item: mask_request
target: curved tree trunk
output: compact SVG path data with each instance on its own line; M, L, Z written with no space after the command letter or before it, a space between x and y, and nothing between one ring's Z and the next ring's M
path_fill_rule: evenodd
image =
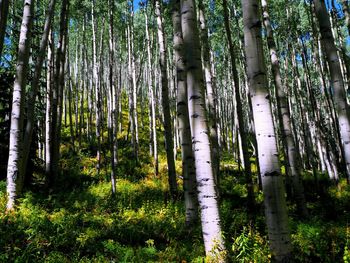
M22 161L23 133L24 111L24 103L25 91L27 80L30 44L34 9L34 0L25 0L24 5L22 21L20 32L18 51L18 58L16 70L16 74L13 89L13 93L11 117L11 122L9 146L9 155L7 171L7 192L8 196L7 205L7 210L14 209L15 202L20 189L18 187L18 183L22 181L20 172Z
M259 5L257 0L242 0L245 46L247 69L247 73L252 104L255 128L257 139L261 177L264 196L265 214L268 231L270 246L273 256L277 262L284 262L290 257L291 251L291 239L288 224L288 218L284 187L278 157L276 137L273 122L268 86L261 35L261 26L259 14Z

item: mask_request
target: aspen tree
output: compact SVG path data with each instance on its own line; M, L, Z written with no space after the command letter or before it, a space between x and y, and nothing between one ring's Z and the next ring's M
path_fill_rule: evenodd
M234 91L236 106L238 124L237 124L239 131L241 146L243 153L243 158L244 168L246 175L246 181L248 192L248 207L252 212L254 205L254 195L252 178L251 171L251 166L249 152L249 145L246 127L248 127L244 117L242 98L240 88L240 82L238 77L238 73L236 67L236 60L234 52L234 48L230 26L229 19L227 4L227 0L223 0L223 4L224 18L225 28L228 41L228 45L230 55L231 69L233 79Z
M114 44L115 46L114 39L114 0L108 0L109 12L109 89L111 105L109 116L110 121L109 128L110 143L111 163L111 180L112 194L116 194L116 177L115 179L116 171L116 167L115 167L117 159L116 158L117 150L116 152L117 142L116 133L117 129L115 128L117 124L116 101L117 97L112 95L116 94L114 79Z
M261 34L261 21L259 15L259 6L257 0L242 0L244 32L245 48L247 68L247 74L252 104L255 129L257 139L260 169L262 180L262 186L264 195L265 213L270 246L274 259L278 262L284 262L291 256L291 240L288 222L287 208L286 204L284 188L278 157L276 137L274 127L270 102L270 97L267 86L268 87Z
M24 105L25 89L27 81L29 55L34 8L34 0L25 0L24 4L22 20L20 32L18 51L18 56L15 79L13 88L13 92L11 116L11 122L9 146L9 156L7 170L7 210L11 210L14 209L15 202L19 193L18 183L22 181L20 172L22 159L23 139Z
M194 155L198 196L198 200L201 213L201 220L204 243L207 257L215 257L216 262L224 262L225 252L224 242L221 234L221 225L218 207L217 196L212 164L208 123L206 118L205 95L203 77L203 73L201 65L201 57L199 35L199 31L196 22L196 5L194 0L181 0L181 22L184 44L184 53L186 62L188 103Z
M267 2L266 0L262 0L261 3L263 10L263 21L266 29L267 43L270 53L271 66L272 70L275 87L276 99L277 105L278 121L282 139L282 143L285 150L287 160L287 171L291 177L294 194L299 210L300 214L306 217L307 213L303 188L300 178L300 162L298 158L297 150L292 132L289 108L290 108L284 89L281 76L279 60L277 54L277 49L275 43L268 10Z
M163 20L161 10L161 1L157 0L155 2L155 8L158 30L159 56L161 84L161 91L162 99L161 101L163 109L164 127L166 149L168 170L168 176L170 192L173 199L177 194L177 186L174 155L173 148L172 121L171 118L169 100L168 79L167 68L166 64L167 60L166 48L164 32L163 24Z
M51 142L50 153L50 165L51 163L50 172L50 176L51 177L47 178L49 185L52 185L58 177L59 169L58 162L59 164L59 152L61 127L62 107L62 97L64 81L65 58L66 44L67 25L68 7L68 0L63 0L62 2L60 18L60 31L59 36L58 45L56 49L55 64L53 80L53 88L51 110L52 108L51 119L51 123L52 125L50 137Z
M139 150L139 126L138 122L137 101L137 88L136 67L136 61L135 63L136 58L134 46L134 2L132 2L131 7L131 21L130 34L131 56L131 61L132 83L132 95L133 107L132 111L133 115L132 117L133 119L133 125L134 134L133 132L134 140L134 149L136 157L137 161L138 160Z
M172 0L172 18L174 33L173 42L174 40L174 59L176 68L177 90L177 108L178 126L181 144L181 150L183 178L183 184L185 201L186 215L186 225L192 226L198 218L198 204L196 188L196 177L194 163L194 158L192 148L190 124L189 120L186 75L186 71L183 50L183 41L181 23L180 4L180 0Z
M34 123L34 117L35 103L38 91L41 74L43 63L45 57L47 46L49 36L51 28L53 14L55 6L56 0L51 0L47 11L46 16L44 28L39 50L38 55L35 66L34 76L32 81L31 90L28 95L27 106L27 120L23 135L24 139L22 161L20 173L22 178L24 179L28 160L30 147L32 140L33 129ZM24 180L22 181L20 186L19 190L22 188Z
M148 24L148 20L147 9L145 12L145 26L147 46L147 55L148 77L148 82L149 104L149 109L150 131L150 144L151 153L153 156L154 173L157 177L159 171L158 158L157 132L156 129L156 114L155 95L154 78L152 59L151 46L152 44L149 32Z
M53 72L54 54L53 50L54 48L53 33L51 29L48 38L47 59L47 63L46 86L46 102L45 125L45 173L48 178L50 176L51 168L51 161L52 143L51 138L52 140L52 117L51 119L52 112L53 80Z
M214 177L217 183L219 179L220 165L220 151L218 143L217 126L217 115L216 111L217 103L215 83L213 78L211 61L210 60L210 51L208 35L208 31L206 23L205 12L205 8L203 4L203 0L198 0L198 8L200 28L200 34L202 46L202 60L203 68L205 76L206 90L208 110L208 122L210 130L210 134L212 154L213 167Z
M321 36L321 41L322 47L325 53L330 73L330 77L334 91L333 98L334 102L334 106L338 116L338 121L340 132L340 136L342 144L342 150L343 150L346 167L346 174L349 182L350 178L350 109L346 99L346 95L345 91L344 82L341 70L340 63L337 51L331 29L331 25L327 11L324 1L320 0L314 0L315 7L315 11L319 24Z
M93 55L93 66L92 64L93 72L93 84L95 88L95 100L96 106L95 111L96 125L95 134L96 132L97 150L96 156L97 162L97 166L96 166L98 175L100 173L101 159L101 110L102 112L101 105L100 79L98 74L97 51L96 35L95 6L95 0L92 0L91 13L92 19L91 23L92 27L92 31L93 39L92 37Z

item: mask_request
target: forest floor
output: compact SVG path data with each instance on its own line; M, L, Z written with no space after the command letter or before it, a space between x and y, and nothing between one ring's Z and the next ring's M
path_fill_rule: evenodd
M139 163L134 160L129 142L124 139L125 134L119 137L119 160L117 168L117 194L113 197L109 178L108 155L103 153L105 165L97 176L95 150L83 143L78 152L72 150L68 131L63 131L63 137L61 166L62 173L54 189L46 190L43 183L42 173L36 172L31 185L20 200L16 212L4 213L6 204L6 181L0 181L0 262L166 262L204 262L204 250L199 222L191 231L185 228L185 213L183 197L173 202L169 199L165 154L163 149L160 153L160 176L154 177L151 159L148 155L147 142L141 140L141 153ZM350 188L343 179L338 186L331 185L319 175L319 184L324 186L320 189L315 188L315 182L310 174L305 173L303 179L310 217L301 220L296 213L296 206L288 199L288 206L293 246L296 262L349 262L350 234ZM247 194L243 174L239 171L232 157L226 154L222 157L220 191L220 209L223 229L230 262L269 262L270 258L267 241L261 191L255 189L257 207L253 216L249 216L245 207ZM179 157L177 163L178 174L181 174ZM178 181L181 189L182 182L180 177Z

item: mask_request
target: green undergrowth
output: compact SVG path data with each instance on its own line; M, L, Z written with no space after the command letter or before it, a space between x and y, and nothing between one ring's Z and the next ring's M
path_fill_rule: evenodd
M175 201L170 200L168 189L165 152L163 147L160 148L160 175L154 176L152 162L148 154L147 133L142 133L140 137L140 153L138 162L134 159L130 143L124 139L127 134L125 130L118 137L119 146L117 171L117 195L111 193L109 162L110 156L107 150L102 152L102 166L99 174L96 169L95 145L83 141L80 147L73 148L69 138L69 129L65 128L63 132L62 158L61 162L62 172L53 189L45 189L43 181L43 174L36 173L31 185L20 199L16 212L4 213L6 204L6 182L0 181L0 262L176 262L206 262L205 257L200 222L191 229L185 228L185 216L184 201L182 195ZM350 262L350 228L349 224L350 198L350 188L343 179L337 186L326 182L320 175L316 184L315 179L306 172L303 180L310 216L305 219L300 219L296 212L295 204L289 198L288 202L293 250L296 262ZM253 215L249 215L246 208L247 196L244 173L239 170L237 164L229 154L223 154L222 159L220 185L220 208L223 232L226 243L229 262L270 262L271 258L268 246L264 215L263 196L257 185L255 189L256 206ZM176 169L181 175L181 162L178 155ZM179 188L182 188L182 179L178 177ZM256 172L253 178L257 183ZM108 145L104 144L103 149L107 149Z

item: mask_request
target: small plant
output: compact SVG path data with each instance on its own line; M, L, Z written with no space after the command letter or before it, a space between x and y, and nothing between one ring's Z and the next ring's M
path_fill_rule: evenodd
M350 232L350 228L348 227L347 226L346 233L346 244L345 244L343 257L344 263L350 263L350 251L349 249L350 245L349 238Z
M264 240L257 231L254 231L251 226L250 228L244 227L242 232L238 237L234 239L234 242L232 246L232 250L234 254L235 262L270 262L270 257L269 250Z

